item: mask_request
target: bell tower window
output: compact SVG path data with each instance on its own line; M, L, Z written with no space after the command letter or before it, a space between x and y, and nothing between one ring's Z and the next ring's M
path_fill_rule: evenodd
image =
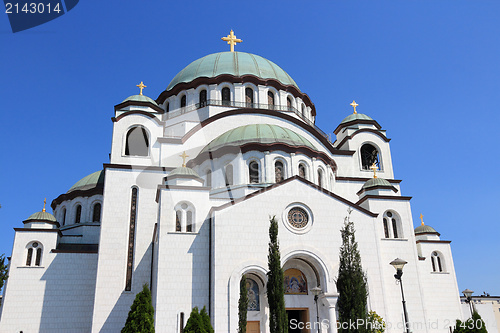
M246 106L249 107L253 107L253 89L247 87L245 90L245 98Z
M274 109L275 102L275 98L273 93L270 91L268 91L268 108L270 109Z
M230 104L230 89L226 87L222 89L222 105L229 106Z
M306 179L306 166L305 168L304 164L299 164L299 168L298 166L299 172L299 176L305 179Z
M287 97L287 109L288 111L292 111L292 101L290 97Z
M81 213L82 209L81 205L79 205L76 207L75 222L76 223L80 223L81 219Z
M252 183L259 183L259 164L255 161L253 161L249 163L249 182Z
M126 138L126 142L125 155L132 156L149 156L149 143L148 136L145 129L141 126L137 126L130 129L127 134Z
M202 90L201 92L200 90L199 99L200 107L205 107L207 104L207 90Z
M370 168L375 162L375 164L380 170L379 154L377 148L370 144L364 144L361 148L361 157L362 169L365 170L370 170Z
M181 108L186 107L187 101L187 99L186 95L183 95L181 98L180 106Z
M275 181L276 183L280 182L284 180L284 169L283 164L281 161L277 161L276 163L275 161Z

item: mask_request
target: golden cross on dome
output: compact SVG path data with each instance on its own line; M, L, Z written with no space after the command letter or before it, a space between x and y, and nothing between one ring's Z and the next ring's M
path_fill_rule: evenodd
M46 203L46 197L44 200L44 205L42 211L42 212L46 212L46 207L45 209Z
M190 156L189 155L188 156L184 150L183 154L179 155L179 156L183 158L183 162L182 167L186 167L185 161L186 163L186 158Z
M354 114L357 114L356 108L358 105L354 100L353 101L350 105L354 108Z
M376 172L378 169L378 168L375 163L375 161L370 168L371 169L372 169L374 173L373 178L377 178Z
M138 85L135 85L140 88L140 95L143 95L143 89L146 87L148 87L143 84L143 81L140 81L142 82Z
M423 216L423 214L420 214L421 224L422 225L424 225Z
M234 34L233 30L231 30L229 35L226 37L222 37L221 39L228 42L226 43L230 45L230 51L233 52L234 52L234 45L236 45L236 43L240 43L243 41L240 39L236 38L236 36Z

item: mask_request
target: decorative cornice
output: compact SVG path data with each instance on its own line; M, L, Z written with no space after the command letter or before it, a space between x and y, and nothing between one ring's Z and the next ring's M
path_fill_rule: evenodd
M408 196L397 196L377 195L366 195L357 202L356 205L359 205L365 201L369 199L386 200L404 201L408 201L411 200L412 197Z
M128 100L114 106L114 110L116 111L129 106L144 106L149 107L161 114L165 112L161 107L150 102Z
M356 135L364 132L368 132L373 133L377 135L382 138L385 142L389 142L392 140L388 138L384 135L384 134L377 130L365 128L364 128L356 131L349 136L344 137L344 138L337 146L337 147L341 147L345 144L344 143L351 139Z
M59 236L62 236L62 234L60 230L58 229L50 229L32 228L12 228L17 232L57 232Z
M360 119L356 119L351 121L339 124L337 128L335 129L333 133L336 135L340 132L341 129L355 124L369 124L373 125L378 129L380 130L382 127L374 120Z
M143 115L154 120L155 120L156 123L160 125L163 125L163 122L160 120L154 115L148 112L140 110L134 110L132 111L127 111L121 114L117 117L113 117L111 118L112 122L117 122L126 116L135 115L140 114L138 115Z
M29 220L24 220L23 223L24 224L35 222L39 222L46 223L51 225L55 225L58 229L60 226L60 225L57 221L55 222L45 220L35 219L27 219Z
M416 241L417 245L419 243L441 243L450 244L451 242L452 241L438 240L418 240Z
M69 200L71 200L77 197L90 197L94 195L104 194L103 193L103 185L97 185L96 187L86 190L74 190L68 193L65 193L60 195L55 199L51 202L51 209L55 209L57 205L58 205L64 201Z
M367 191L369 191L377 189L387 189L392 190L396 193L399 191L393 186L382 185L378 185L376 186L375 186L367 188L363 188L355 194L359 195L358 196Z
M134 165L124 164L120 164L104 163L103 166L104 169L110 168L111 169L117 169L138 170L142 170L161 171L165 172L167 171L171 171L175 169L175 167L169 167L149 166Z
M263 79L249 74L240 76L236 76L228 74L222 74L212 78L204 77L199 77L189 82L180 82L168 91L166 90L162 92L156 100L157 104L163 104L168 97L175 95L182 91L197 87L204 84L208 85L213 84L219 84L224 82L239 83L243 83L250 82L257 86L260 85L271 86L279 90L283 90L289 92L296 97L300 97L307 106L311 107L313 116L316 116L316 110L314 105L307 94L303 93L294 85L284 85L276 79Z
M355 177L347 177L337 176L336 179L336 181L354 181L363 182L363 183L373 178ZM385 179L391 183L394 183L398 184L402 182L402 180L392 179Z

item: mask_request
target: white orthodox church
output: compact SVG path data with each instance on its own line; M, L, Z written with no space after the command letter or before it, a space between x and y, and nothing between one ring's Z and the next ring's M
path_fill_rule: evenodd
M447 332L461 314L459 294L449 241L441 240L438 231L423 223L414 230L409 196L402 194L401 181L394 178L390 141L381 125L369 116L355 112L351 114L337 111L339 119L334 141L315 125L316 109L309 97L285 71L273 62L258 55L233 51L233 44L238 41L232 33L226 39L232 50L208 55L192 62L179 72L156 100L143 95L141 82L139 95L130 96L115 106L110 161L100 170L81 179L51 202L52 214L44 210L28 217L16 230L0 316L0 332L120 332L135 296L147 283L152 291L156 332L181 332L193 307L207 308L216 333L237 332L239 284L243 274L248 278L248 332L269 332L269 311L266 294L266 280L270 217L275 216L279 222L279 240L285 280L285 301L289 319L298 322L315 322L317 317L324 323L321 332L336 332L338 294L335 282L339 266L340 230L350 209L369 290L368 307L378 313L388 325L386 332L403 332L402 292L394 277L395 270L389 263L397 257L407 261L402 278L411 332ZM317 308L311 289L321 288ZM311 330L292 327L289 332L316 332Z

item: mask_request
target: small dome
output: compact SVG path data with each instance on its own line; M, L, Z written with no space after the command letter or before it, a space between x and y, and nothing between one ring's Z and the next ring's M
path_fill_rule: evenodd
M200 177L193 169L186 167L178 167L170 172L167 176L167 178L173 177L174 176L189 177L193 177L200 178Z
M252 75L262 79L273 79L278 81L284 85L292 85L299 89L294 80L280 67L274 63L260 56L243 52L221 52L208 55L194 61L178 73L169 84L166 90L170 90L180 83L188 83L200 77L213 78L223 74L227 74L239 77L246 75Z
M28 217L29 218L24 221L43 221L56 222L56 218L51 214L47 212L41 211L42 212L37 212Z
M103 187L104 185L104 170L100 170L100 171L95 172L81 179L70 188L67 193L77 190L86 190L91 189L97 187Z
M155 106L159 106L158 105L154 100L147 96L143 95L132 95L125 99L122 103L129 101L142 102L148 102L154 104Z
M362 187L362 189L367 189L372 187L381 186L388 186L392 187L393 186L390 182L385 179L381 178L371 178L373 179L369 179Z
M356 113L350 115L343 120L342 120L341 124L356 120L373 120L372 118L364 114Z
M414 229L414 231L415 235L427 233L432 233L440 235L439 234L433 227L432 227L428 225L423 224Z
M246 143L255 142L265 144L282 143L296 147L305 146L313 150L316 150L312 143L307 139L291 130L276 125L262 124L254 124L238 127L228 131L211 141L208 145L204 147L201 153L209 151L213 151L220 147L229 146L240 146Z

